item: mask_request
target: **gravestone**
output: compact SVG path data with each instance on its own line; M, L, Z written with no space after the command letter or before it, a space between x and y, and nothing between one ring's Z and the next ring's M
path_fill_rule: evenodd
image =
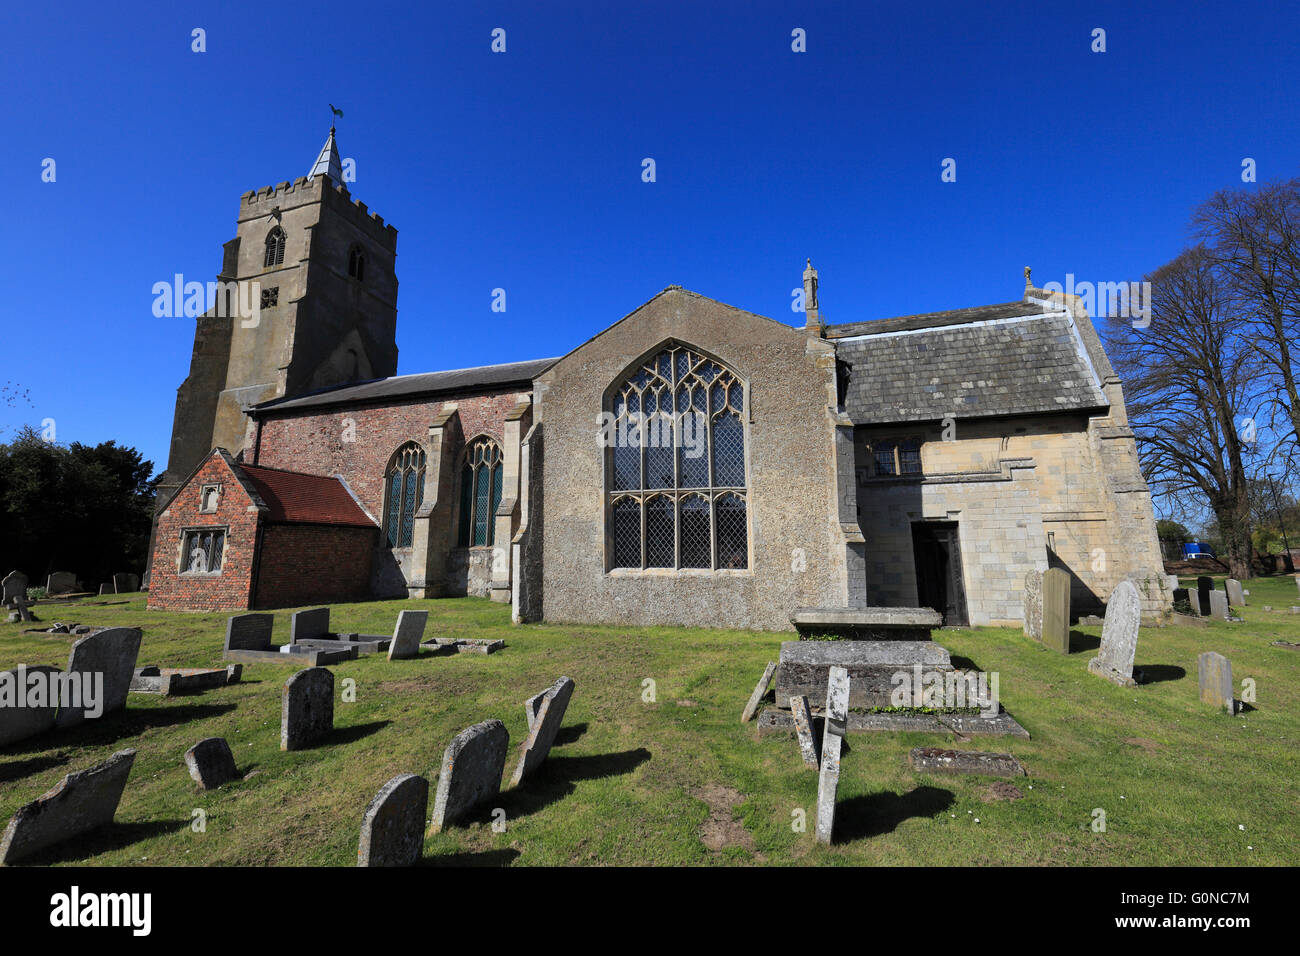
M1236 579L1229 578L1225 580L1225 590L1227 597L1228 605L1235 607L1243 607L1247 606L1246 597L1241 582Z
M1044 645L1063 654L1068 654L1070 650L1070 622L1071 582L1069 574L1061 568L1051 568L1042 575L1041 614L1041 640Z
M226 740L219 737L211 737L203 740L188 750L184 756L185 763L192 778L204 790L216 789L226 782L239 777L232 752Z
M1141 602L1139 592L1131 580L1124 579L1114 588L1107 605L1099 654L1088 662L1088 670L1121 686L1137 686L1133 676L1133 663L1140 626Z
M1032 570L1026 573L1024 592L1024 633L1035 640L1041 640L1042 634L1043 602L1043 572Z
M529 731L533 728L538 714L550 688L527 699L524 703Z
M124 573L115 573L112 577L114 592L120 594L129 593L132 591L131 584L131 575Z
M1209 616L1211 612L1209 601L1209 596L1214 590L1214 586L1213 579L1208 576L1198 576L1196 580L1196 589L1198 597L1198 602L1197 606L1199 616Z
M273 615L265 613L247 613L228 617L224 651L246 650L261 651L270 651L272 647Z
M47 596L53 596L66 593L71 593L77 591L77 580L75 574L70 572L55 572L48 575L46 590Z
M876 641L852 640L782 642L779 664L775 677L775 703L778 708L788 708L791 697L806 696L815 707L826 699L829 671L833 665L848 670L852 695L848 706L855 708L890 707L896 684L894 677L900 672L911 672L919 664L925 677L936 671L944 675L953 670L948 650L935 642L902 640Z
M1300 575L1296 575L1295 580L1297 587L1298 592L1300 592Z
M1209 603L1210 607L1209 616L1216 620L1229 620L1230 616L1230 608L1227 595L1225 592L1215 590L1209 593Z
M11 820L0 842L0 865L8 865L39 851L92 831L112 822L137 751L128 749L114 753L110 759L92 768L66 775L59 784L33 802L21 807Z
M841 748L846 731L850 692L850 679L847 669L833 665L829 671L817 801L816 840L828 845L832 842L836 799L840 772Z
M499 792L509 743L508 731L500 720L493 719L476 724L454 737L444 753L435 799L430 832L439 832L463 817L478 805L497 796Z
M0 748L53 729L55 725L58 710L57 703L48 699L45 706L26 706L30 698L25 697L29 687L29 679L32 674L41 674L37 681L48 682L51 675L60 674L59 668L51 666L20 666L16 669L0 672Z
M17 607L20 602L26 602L26 592L28 584L28 577L19 571L13 570L0 583L0 602L3 606L12 608Z
M1235 713L1234 692L1231 664L1227 658L1215 652L1203 652L1198 657L1199 692L1201 701L1226 711L1230 714Z
M114 593L113 586L111 583L104 583L100 585L99 592L99 596L110 595Z
M388 653L388 660L414 658L418 656L420 643L427 623L428 611L403 610L399 614L398 619Z
M562 724L563 718L574 689L574 682L569 677L562 677L544 693L527 739L521 747L521 755L510 785L516 786L546 760L547 755Z
M742 713L742 723L746 723L753 719L762 701L766 694L777 666L776 662L769 662L766 667L759 681L756 685Z
M1199 601L1195 591L1184 588L1178 588L1173 590L1173 602L1176 606L1181 603L1186 603L1190 609L1189 613L1193 616L1199 616L1198 611Z
M1177 575L1165 575L1165 589L1171 592L1181 587L1181 584Z
M281 750L288 751L304 749L333 730L334 692L334 676L327 668L314 667L295 673L284 685L282 708Z
M388 781L367 806L362 821L357 865L364 867L400 867L411 866L418 862L422 853L429 788L427 779L413 774L402 774Z
M290 644L305 640L330 637L329 626L330 611L328 607L295 612L291 615Z
M102 695L98 704L100 710L99 717L104 717L125 707L136 664L142 636L140 629L118 627L105 629L81 638L73 644L69 654L67 672L102 676ZM57 718L56 727L63 728L77 724L88 718L86 702L83 698L80 705L62 708Z
M814 769L819 769L820 763L813 720L807 698L803 696L791 698L791 707L795 729L799 744L801 755L805 765Z

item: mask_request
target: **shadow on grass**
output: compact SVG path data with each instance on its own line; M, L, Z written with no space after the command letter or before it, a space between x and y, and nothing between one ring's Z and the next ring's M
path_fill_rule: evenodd
M518 786L502 793L496 804L506 811L507 819L517 819L533 813L573 793L576 782L627 774L652 757L650 751L644 748L608 754L575 757L549 756L545 763ZM490 809L486 808L482 813L468 819L485 818Z
M7 783L68 763L70 758L66 755L60 755L34 757L29 759L0 764L0 783Z
M1144 664L1134 670L1141 670L1142 677L1141 684L1145 685L1168 681L1180 680L1188 675L1184 668L1173 665L1156 665Z
M1070 652L1073 653L1099 649L1101 641L1099 636L1089 635L1076 630L1070 630Z
M422 857L416 865L422 867L509 867L521 853L514 849L500 849L478 852L466 852Z
M69 839L60 844L38 852L19 861L20 865L44 865L77 860L124 848L145 839L160 836L187 828L192 822L188 819L134 823L111 823L90 833Z
M103 718L90 719L73 726L46 733L10 745L5 749L14 754L21 754L58 749L65 746L87 746L108 744L139 735L147 729L169 727L224 715L236 709L237 703L222 704L192 704L144 708L128 708Z
M336 727L313 746L330 746L340 744L351 743L371 735L391 724L392 720L382 720L340 728Z
M956 802L952 791L930 786L919 786L903 796L890 792L884 792L852 798L839 804L835 813L834 842L843 842L891 833L903 821L916 817L934 817L950 808Z
M588 730L588 724L584 722L566 727L562 727L557 734L554 741L554 745L558 746L575 742Z

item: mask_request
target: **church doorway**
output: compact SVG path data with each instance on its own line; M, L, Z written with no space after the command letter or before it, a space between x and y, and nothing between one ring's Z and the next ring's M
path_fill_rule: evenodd
M942 614L944 626L967 626L969 622L963 579L958 528L957 522L935 522L926 521L912 523L912 533L919 606L932 608Z

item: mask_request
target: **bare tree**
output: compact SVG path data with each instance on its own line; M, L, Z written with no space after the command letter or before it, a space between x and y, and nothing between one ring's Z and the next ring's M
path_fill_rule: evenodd
M1242 344L1242 322L1207 250L1198 245L1146 277L1152 285L1150 325L1136 329L1130 320L1113 317L1106 324L1110 356L1124 384L1131 425L1135 431L1143 471L1155 494L1182 508L1194 501L1207 501L1222 534L1227 562L1234 577L1249 577L1252 557L1250 497L1238 419L1252 411L1260 376L1257 351Z

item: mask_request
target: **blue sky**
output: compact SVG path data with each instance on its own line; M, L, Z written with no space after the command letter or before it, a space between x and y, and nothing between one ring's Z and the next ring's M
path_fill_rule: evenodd
M400 373L560 355L673 283L798 326L789 304L807 256L814 258L826 319L844 322L1017 299L1029 264L1037 281L1137 279L1183 248L1189 211L1216 189L1239 185L1242 158L1256 159L1260 181L1300 175L1295 44L1300 15L1292 4L959 4L606 2L258 5L254 3L9 5L3 15L3 163L8 198L0 254L9 281L1 318L5 380L30 389L31 405L0 406L0 440L22 423L54 419L59 442L119 440L164 466L177 386L189 370L193 320L153 317L151 286L176 274L206 282L216 275L242 192L306 174L328 131L330 101L346 112L337 129L342 154L357 163L352 193L398 228ZM491 30L506 29L506 53L491 53ZM491 312L492 289L507 290L507 312ZM956 159L957 182L941 183L941 162ZM807 53L791 51L792 29L806 30ZM1095 27L1106 29L1106 53L1090 52ZM43 158L56 159L56 182L41 182ZM207 52L191 52L193 28L205 29ZM655 159L657 182L641 182L643 158Z

